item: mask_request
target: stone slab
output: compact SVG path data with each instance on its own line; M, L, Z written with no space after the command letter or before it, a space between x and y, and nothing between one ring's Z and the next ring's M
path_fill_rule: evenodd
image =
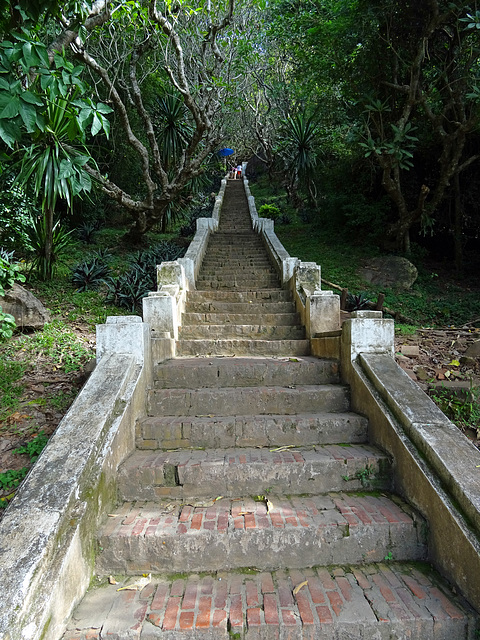
M193 356L222 355L229 356L242 355L265 356L301 356L310 354L310 340L254 340L237 338L225 339L183 340L177 342L176 352L178 356Z
M201 417L172 416L168 417L148 417L137 422L136 446L141 449L170 449L196 447L201 448L253 447L276 446L304 446L321 444L364 443L367 439L368 420L357 414L340 412L336 413L299 414L291 416L279 415L269 415Z
M339 383L339 366L338 361L321 359L309 357L296 357L273 358L251 357L219 358L212 357L208 358L178 358L164 363L155 369L155 388L187 388L194 389L208 387L235 387L260 385L286 387L299 384L306 385Z

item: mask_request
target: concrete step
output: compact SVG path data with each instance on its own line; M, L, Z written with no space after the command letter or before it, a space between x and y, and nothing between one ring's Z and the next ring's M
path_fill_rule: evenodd
M211 340L181 340L177 342L176 351L177 356L210 356L214 355L219 356L240 356L244 355L263 356L302 356L310 354L310 340L259 340L237 339L213 339Z
M189 416L145 417L136 424L136 447L143 449L208 448L301 446L325 444L366 443L368 423L365 418L356 414L347 412L330 413L320 412L316 414L297 414L293 416L279 415L217 416Z
M151 416L185 416L212 415L216 416L247 415L266 415L270 414L293 415L298 413L343 412L349 410L349 391L345 385L304 385L292 388L284 387L268 387L264 386L231 388L177 389L150 389L147 395L147 413Z
M249 288L262 289L269 289L278 285L279 281L278 276L260 276L256 277L238 276L219 276L199 276L196 281L196 286L200 289L223 289L244 290Z
M208 359L188 358L177 358L162 363L156 366L154 372L154 387L165 389L185 388L194 389L209 387L217 388L221 387L272 386L288 387L294 385L335 384L339 382L339 363L334 360L322 359L310 357L292 358L217 358L213 357Z
M263 267L246 265L240 266L225 267L221 268L217 266L216 267L202 268L200 272L200 276L211 278L212 276L224 279L230 279L235 276L244 278L248 278L273 276L278 278L276 271L269 264Z
M260 325L251 325L233 324L230 323L214 325L204 324L181 326L179 329L179 340L200 339L207 339L213 336L217 339L226 338L230 339L241 338L249 338L253 340L301 340L305 338L305 330L303 326L298 326L282 325L278 326Z
M220 255L222 251L226 250L229 254L248 255L257 255L263 257L267 255L263 241L255 233L245 234L238 232L234 233L233 232L224 234L218 233L210 236L207 256L211 257Z
M295 312L295 306L293 302L271 302L267 301L258 303L252 302L230 302L222 298L218 301L212 299L201 302L192 301L189 296L186 305L186 313L205 313L209 312L216 313L238 314L273 315ZM219 296L226 292L218 291Z
M226 571L205 575L155 576L142 591L117 590L132 583L132 578L124 578L116 585L104 584L92 587L77 609L62 640L90 640L100 638L155 640L227 640L233 638L248 640L406 640L472 640L476 631L476 617L470 607L452 591L428 565L417 563L380 562L359 567L316 567L268 572Z
M350 564L357 565L366 562L382 562L387 556L399 561L417 561L426 559L426 540L423 520L405 504L382 495L333 493L328 495L289 498L269 494L268 499L259 502L247 496L237 499L221 498L187 504L173 501L125 503L110 516L98 536L98 545L101 551L97 558L97 571L100 575L199 571L205 572L253 567L264 570L288 567L292 569L320 565Z
M229 265L235 263L242 266L250 265L251 266L272 266L271 262L265 254L254 257L245 255L237 258L235 261L233 257L228 257L224 254L217 257L206 255L203 260L202 267L209 266L218 267L225 264Z
M390 490L391 486L390 463L386 455L370 447L360 445L354 446L325 445L307 448L275 449L243 448L171 451L135 451L120 467L118 476L119 488L118 498L122 501L144 501L168 498L186 500L215 496L236 497L240 488L245 495L265 494L294 495L340 491Z
M292 302L291 293L288 291L277 287L266 291L247 290L231 292L214 292L206 290L201 290L189 291L187 297L188 302L202 302L211 301L220 302L253 303L276 302Z
M249 324L254 325L260 324L260 320L263 325L279 326L298 325L300 322L300 315L297 313L269 314L263 313L259 314L249 313L240 314L230 313L199 313L187 312L182 315L182 326L187 326L196 325L202 323L216 325L222 324L243 325Z

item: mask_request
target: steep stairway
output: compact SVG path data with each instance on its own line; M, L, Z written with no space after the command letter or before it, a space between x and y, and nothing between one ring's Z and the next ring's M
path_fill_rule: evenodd
M470 640L475 637L473 612L428 565L428 526L419 514L392 492L392 460L368 443L368 421L350 411L349 390L340 381L338 363L297 353L307 349L288 299L280 299L281 290L262 251L248 251L250 230L241 219L239 181L227 185L237 214L230 217L224 203L220 232L213 237L202 270L204 287L190 297L178 346L182 356L156 366L153 386L148 393L148 416L137 423L137 449L119 469L118 508L108 515L98 537L96 572L99 577L73 615L63 640L138 639L212 640L234 638L252 640L394 640ZM146 574L144 589L118 591ZM264 288L255 285L256 270L261 270ZM293 334L275 333L278 327L292 328ZM232 240L242 234L241 251ZM107 577L114 576L119 584L110 584ZM222 250L211 253L218 242Z
M177 351L178 356L215 355L308 355L310 347L289 292L281 288L278 275L269 260L260 236L252 230L243 182L239 180L231 180L226 190L218 232L212 235L196 284L197 290L188 292L186 310L182 320Z

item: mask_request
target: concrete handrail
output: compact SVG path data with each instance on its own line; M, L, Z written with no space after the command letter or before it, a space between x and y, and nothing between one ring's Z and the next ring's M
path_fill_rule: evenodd
M61 637L66 620L89 586L94 568L95 534L101 518L116 501L118 464L135 448L134 424L136 419L143 411L148 366L139 362L136 354L122 354L117 343L117 352L104 355L18 491L0 523L0 583L2 587L2 604L0 612L0 637L4 640L32 640Z
M394 321L383 318L381 312L366 311L354 313L343 325L341 339L341 365L342 377L350 386L352 410L365 415L369 420L369 442L391 455L394 461L394 490L402 496L424 516L429 525L429 560L476 608L480 608L480 453L448 419L415 382L399 367L394 358Z
M221 186L218 194L216 198L211 218L199 218L196 222L196 233L184 257L177 261L184 266L187 285L190 290L195 289L195 284L198 273L206 251L210 234L218 229L221 208L223 203L227 181L227 177L221 180Z
M184 257L171 262L164 262L157 266L157 291L151 292L143 300L143 317L152 329L153 337L153 362L157 363L167 357L174 357L182 314L185 309L187 291L195 289L195 283L204 257L207 249L210 234L218 229L221 209L224 198L227 181L224 177L218 195L217 194L211 218L200 218L196 220L196 233Z
M244 176L243 180L253 229L261 235L268 253L274 264L281 279L282 286L291 290L294 297L296 308L306 329L307 338L313 338L318 335L340 330L340 298L331 291L321 291L321 267L314 262L304 263L295 257L291 257L275 233L273 220L259 217L256 207L255 200L250 191L248 180Z

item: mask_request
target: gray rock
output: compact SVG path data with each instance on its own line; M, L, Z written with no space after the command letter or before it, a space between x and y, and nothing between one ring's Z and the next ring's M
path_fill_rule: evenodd
M479 358L480 356L480 340L476 340L471 344L469 346L465 352L464 356L471 358Z
M416 267L405 258L397 256L386 256L373 259L362 269L361 274L364 279L371 284L378 285L390 288L409 289L413 284L417 278L418 274Z
M17 283L15 283L11 289L6 292L4 297L0 297L0 305L4 313L8 313L14 316L17 326L21 328L40 329L50 320L50 314L44 306L34 295Z

